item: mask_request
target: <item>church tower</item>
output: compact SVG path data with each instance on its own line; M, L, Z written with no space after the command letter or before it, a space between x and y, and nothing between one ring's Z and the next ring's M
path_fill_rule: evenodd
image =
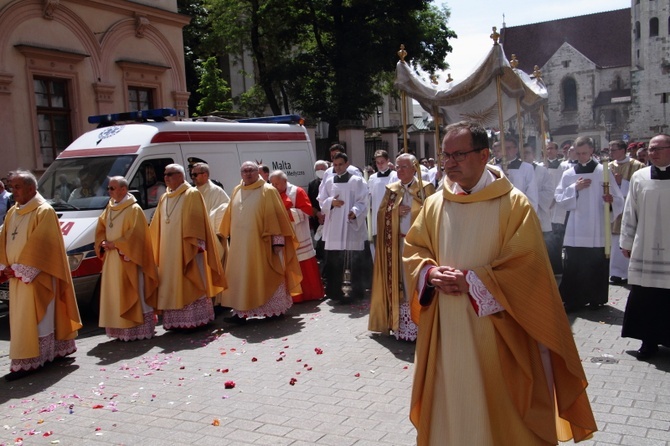
M631 19L632 23L631 44L631 90L632 102L630 112L630 121L631 139L638 140L647 139L658 133L670 131L670 0L631 0Z

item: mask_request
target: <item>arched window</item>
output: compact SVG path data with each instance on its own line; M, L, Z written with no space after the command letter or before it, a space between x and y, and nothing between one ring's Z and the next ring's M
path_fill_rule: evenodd
M659 22L658 18L655 17L650 19L649 24L650 29L649 30L649 37L655 37L659 35Z
M576 82L573 78L569 77L562 80L563 106L563 111L577 111L577 89Z
M637 21L635 23L635 37L636 39L640 39L641 35L641 28L640 23L641 22Z

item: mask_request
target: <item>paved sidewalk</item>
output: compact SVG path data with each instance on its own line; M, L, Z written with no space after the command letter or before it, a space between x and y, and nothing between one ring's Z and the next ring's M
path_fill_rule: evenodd
M130 343L109 341L91 320L77 341L78 349L74 361L50 365L39 373L15 382L0 382L0 445L32 444L88 445L93 444L135 445L240 445L244 444L303 445L414 445L416 436L408 417L413 368L414 345L386 337L372 336L367 330L368 302L337 307L328 302L296 304L284 319L233 325L218 318L210 328L193 333L171 333L158 328L155 339ZM631 355L640 342L619 337L627 290L622 287L610 287L610 305L595 312L584 311L569 315L590 384L589 392L600 430L587 445L666 445L670 439L670 382L665 377L670 367L670 350L664 349L651 364L639 362ZM7 319L0 320L0 374L9 369ZM234 388L226 389L226 382L234 383Z

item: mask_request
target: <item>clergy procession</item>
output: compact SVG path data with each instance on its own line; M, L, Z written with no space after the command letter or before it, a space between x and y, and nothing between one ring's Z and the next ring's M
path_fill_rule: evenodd
M153 338L158 323L166 330L181 332L207 327L221 313L225 322L236 324L279 319L296 303L325 299L341 308L369 300L368 331L417 345L410 418L416 428L418 444L547 445L589 439L597 429L586 391L587 381L566 314L583 308L596 311L608 303L609 284L631 286L621 335L642 341L636 359L646 361L659 353L659 345L670 346L670 331L665 320L670 310L670 243L665 214L670 197L670 137L659 134L647 144L648 163L635 159L639 152L616 140L598 154L591 138L581 137L562 148L549 141L540 163L535 148L508 135L496 141L481 125L466 120L447 126L433 174L410 153L402 153L392 160L385 150L374 151L370 176L351 164L343 146L335 143L330 149L330 163L320 160L315 165L316 178L306 190L290 183L286 173L277 169L264 178L261 164L245 160L240 169L241 182L228 194L209 177L209 166L201 161L188 165L188 172L177 163L164 166L165 190L159 198L154 216L148 221L123 176L108 178L109 202L97 221L95 251L102 263L99 324L110 338L126 342ZM0 279L10 283L10 369L5 380L13 381L76 353L75 337L82 326L56 212L39 194L34 174L17 169L7 177L14 201L0 230Z

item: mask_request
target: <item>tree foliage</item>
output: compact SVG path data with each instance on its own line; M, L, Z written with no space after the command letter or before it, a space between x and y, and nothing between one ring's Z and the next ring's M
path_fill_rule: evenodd
M222 71L218 66L217 58L212 56L205 61L198 69L200 79L200 83L197 91L200 95L200 100L196 109L198 116L203 116L211 114L214 112L227 112L232 110L233 106L232 100L229 97L230 89L225 81L222 77Z
M255 66L255 80L273 113L278 114L296 110L311 118L329 121L333 130L340 120L362 119L373 112L382 100L380 93L398 61L397 53L400 44L404 44L409 55L407 60L429 72L448 68L444 58L452 50L448 40L457 37L447 25L449 14L448 8L439 8L426 0L202 0L202 7L206 10L211 32L203 41L216 42L217 53L240 57L246 52L252 55ZM258 99L260 91L255 91L251 97Z

